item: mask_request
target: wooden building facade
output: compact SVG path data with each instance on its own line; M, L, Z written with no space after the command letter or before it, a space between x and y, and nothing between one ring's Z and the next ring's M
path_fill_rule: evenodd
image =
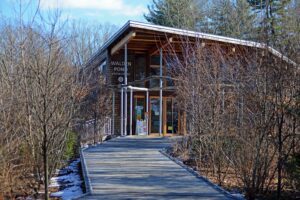
M175 86L168 68L168 64L165 59L168 55L168 48L171 44L175 54L181 54L182 37L188 38L190 42L201 41L203 45L217 43L226 46L229 50L233 50L238 46L245 46L251 48L265 48L263 44L231 38L167 27L138 22L128 21L125 25L110 38L89 61L87 66L100 66L105 74L107 79L107 86L113 91L112 110L112 130L115 135L142 135L157 134L164 135L185 134L186 130L186 114L179 109L181 105L176 105L174 100L175 94ZM277 53L274 49L270 49L274 55Z

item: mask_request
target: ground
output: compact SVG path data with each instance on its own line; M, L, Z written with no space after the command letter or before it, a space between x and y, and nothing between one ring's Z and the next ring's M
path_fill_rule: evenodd
M54 188L59 189L59 191L51 193L50 197L58 197L64 200L68 200L79 196L83 194L82 187L81 189L82 181L80 176L79 169L80 159L75 159L77 160L72 161L69 165L64 168L57 171L57 176L56 176L52 178L51 177L49 189Z

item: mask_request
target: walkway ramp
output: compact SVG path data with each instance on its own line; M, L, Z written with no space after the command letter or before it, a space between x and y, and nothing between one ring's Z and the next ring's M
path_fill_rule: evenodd
M130 137L123 137L113 139L95 147L91 147L82 151L86 166L86 176L88 177L91 190L89 195L81 198L90 200L103 199L193 199L202 199L213 200L230 199L219 191L203 180L196 177L189 172L160 153L159 150L170 145L170 139L166 138Z

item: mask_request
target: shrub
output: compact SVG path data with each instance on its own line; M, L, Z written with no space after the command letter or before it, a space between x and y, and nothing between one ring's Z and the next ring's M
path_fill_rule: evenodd
M64 160L68 160L72 159L78 155L78 151L77 144L78 137L77 133L72 131L68 131L67 136L66 146L64 156Z

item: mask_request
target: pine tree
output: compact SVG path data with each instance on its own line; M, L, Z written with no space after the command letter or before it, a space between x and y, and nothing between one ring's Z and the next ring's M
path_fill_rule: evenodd
M290 6L291 0L247 0L252 7L256 12L260 14L261 18L260 20L259 31L262 37L261 40L263 40L269 45L275 46L276 48L282 38L282 37L286 32L285 28L285 24L289 18L288 15L287 8L289 4Z
M299 25L294 21L297 20L297 11L292 9L294 5L291 3L297 3L290 0L248 0L252 7L256 10L262 14L261 25L261 30L263 37L263 42L274 47L289 57L296 54L299 43L297 39L297 34L299 37ZM277 165L276 167L277 173L276 177L277 181L277 199L281 199L282 194L282 190L284 183L284 166L286 162L287 153L285 152L284 143L285 139L283 139L286 133L282 130L282 122L283 114L276 114L276 123L274 124L275 134L275 138L274 145L277 150ZM280 86L280 82L275 84ZM290 14L289 11L293 11ZM281 111L276 111L279 113Z
M251 9L251 8L246 0L238 0L234 1L230 0L219 0L214 2L210 9L209 20L210 18L210 32L220 35L234 37L242 39L249 39L253 40L256 38L255 33L255 17Z
M189 29L196 30L197 23L201 18L201 16L198 4L195 0L153 0L153 4L148 6L149 13L144 16L147 21L151 23L161 25L179 28Z

